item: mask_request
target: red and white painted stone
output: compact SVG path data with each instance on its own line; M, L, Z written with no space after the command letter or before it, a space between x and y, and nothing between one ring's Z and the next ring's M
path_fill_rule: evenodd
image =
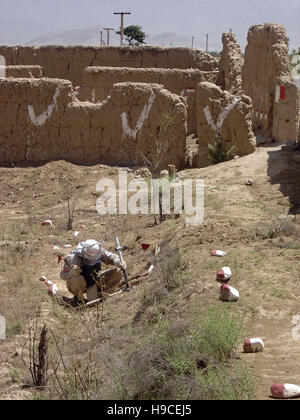
M51 296L55 296L57 294L58 290L58 288L56 284L54 284L50 281L44 276L42 276L41 278L40 276L40 281L44 282L48 287L49 291L48 292Z
M265 347L264 344L263 340L260 338L251 338L253 339L249 339L245 340L243 349L245 353L254 353L263 352Z
M224 301L230 302L234 302L238 301L240 296L238 291L234 288L225 284L224 283L221 287L220 294L220 299Z
M274 398L281 399L300 398L300 387L296 385L292 384L282 383L277 383L272 385L271 389L271 393Z
M215 256L222 257L226 256L226 252L219 250L212 250L211 252L211 256Z
M42 226L46 226L53 227L53 222L50 220L46 220L42 222Z
M216 275L217 280L223 282L227 282L231 279L232 275L231 269L228 267L222 267L217 273L217 277Z

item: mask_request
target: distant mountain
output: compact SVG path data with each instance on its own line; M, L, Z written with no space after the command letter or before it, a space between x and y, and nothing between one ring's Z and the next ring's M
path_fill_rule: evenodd
M147 44L163 46L192 46L192 37L194 37L194 47L204 49L206 34L209 33L209 50L218 50L222 48L221 39L222 33L231 29L236 34L241 47L245 48L248 29L251 25L268 22L274 22L286 25L291 48L298 48L300 44L300 0L208 0L189 0L183 4L181 0L153 0L149 2L138 0L127 0L126 4L132 13L125 21L126 25L135 24L141 25L147 33L151 34L147 40ZM111 26L117 29L120 21L118 17L112 15L114 10L123 7L124 0L65 0L0 0L0 44L41 45L53 44L72 45L76 44L89 45L100 45L100 27ZM119 45L119 38L115 33L111 33L111 45ZM106 42L106 33L102 37Z
M97 26L87 28L70 30L54 33L47 33L26 43L26 45L44 46L47 45L92 45L96 46L100 45L100 27ZM190 47L192 42L192 37L183 36L170 32L160 34L147 36L146 41L146 45L159 46L173 46ZM116 46L120 44L120 36L114 32L110 32L110 45L114 45ZM103 30L103 39L104 43L107 43L107 32Z
M53 33L47 33L37 38L35 38L25 44L26 45L42 46L49 45L89 45L100 46L100 26L95 26L87 28L70 30ZM119 38L117 35L111 33L110 38L113 44L115 44ZM103 34L103 38L106 42L106 33L104 30Z

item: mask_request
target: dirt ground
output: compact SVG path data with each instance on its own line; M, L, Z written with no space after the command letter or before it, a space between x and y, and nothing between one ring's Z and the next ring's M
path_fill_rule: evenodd
M241 298L232 309L244 315L249 337L260 337L264 339L266 348L264 353L253 355L243 355L241 346L241 358L247 360L253 368L257 378L256 399L270 399L270 386L275 382L300 383L300 334L295 316L300 315L299 249L300 245L300 177L299 164L292 162L291 153L281 151L281 145L259 148L254 154L206 168L185 170L179 174L180 178L200 178L205 180L205 221L200 227L185 227L183 214L179 219L170 218L157 227L153 223L153 217L144 215L132 216L100 216L96 210L96 184L102 177L117 179L120 168L100 165L89 167L75 166L65 162L54 162L35 168L0 168L0 313L8 319L8 338L0 343L0 399L27 399L33 396L32 389L22 389L22 376L16 367L20 362L23 344L26 339L26 329L20 327L20 318L28 316L33 305L42 305L38 316L59 330L64 321L59 317L47 289L38 279L43 275L56 284L61 294L69 295L64 282L59 277L60 268L53 247L57 246L66 252L68 243L74 248L82 239L104 239L109 250L114 250L114 238L116 234L128 248L124 253L130 277L145 270L154 246L167 239L171 246L180 246L188 268L189 282L184 294L177 297L176 310L179 318L185 319L195 310L213 304L224 305L219 299L219 285L215 279L216 271L223 266L230 266L234 274L230 284L239 290ZM130 292L117 295L105 301L103 322L106 329L131 325L138 309L144 286L152 278L146 278L143 284ZM66 204L63 187L58 178L71 175L77 198L73 231L69 232L63 228L66 218ZM25 263L18 271L13 257L7 269L7 248L17 243L21 244L28 256ZM211 249L220 249L228 252L225 258L210 257ZM13 287L8 287L7 282L13 272L17 279ZM51 219L55 227L41 227L41 221ZM142 252L141 242L150 242L150 251ZM20 284L17 280L20 269L27 279ZM245 186L246 179L254 181L252 186ZM131 168L129 178L135 175L137 169ZM22 305L30 302L29 308L22 310ZM78 238L73 235L75 231L80 231Z

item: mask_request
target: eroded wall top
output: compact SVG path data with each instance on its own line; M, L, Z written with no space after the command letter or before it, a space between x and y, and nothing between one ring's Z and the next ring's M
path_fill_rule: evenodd
M110 47L58 46L32 47L14 46L16 47L0 46L0 55L5 57L7 65L39 65L43 67L45 77L58 78L70 80L75 86L80 85L84 69L89 66L133 67L144 68L152 67L163 68L195 68L204 71L212 71L217 70L217 63L216 59L200 50L185 48L163 48L146 46L140 47Z
M223 47L219 64L219 79L218 84L222 86L222 88L234 94L239 94L242 90L242 68L244 63L240 46L237 42L235 35L230 32L228 33L223 33L222 39Z

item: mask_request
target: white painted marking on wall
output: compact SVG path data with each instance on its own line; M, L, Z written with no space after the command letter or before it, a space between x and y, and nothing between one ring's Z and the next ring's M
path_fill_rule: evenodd
M121 118L123 130L123 137L127 136L136 139L138 133L142 128L145 121L148 117L151 110L156 97L155 93L152 90L152 92L149 99L147 103L143 109L141 114L134 129L131 129L128 124L128 121L126 112L121 113Z
M92 91L92 96L91 100L92 98L92 103L95 103L96 99L96 93L94 88Z
M0 315L0 340L5 340L6 338L6 321L4 317Z
M276 87L275 98L276 103L278 103L280 98L280 86L277 85Z
M43 125L51 116L55 107L57 108L57 100L60 94L60 90L61 89L57 88L53 97L53 103L47 107L47 109L44 113L39 115L40 116L36 116L34 109L32 105L28 105L28 110L29 116L31 120L34 125L39 126Z
M209 106L207 106L204 108L204 112L207 122L211 127L214 131L217 131L217 127L214 122L210 111Z
M0 78L6 78L6 60L4 56L0 55Z
M218 120L216 124L214 122L210 111L209 106L205 107L204 112L206 119L208 123L215 132L217 132L217 130L222 128L224 122L229 113L236 105L240 100L241 99L235 98L234 98L232 103L222 110L219 116Z

